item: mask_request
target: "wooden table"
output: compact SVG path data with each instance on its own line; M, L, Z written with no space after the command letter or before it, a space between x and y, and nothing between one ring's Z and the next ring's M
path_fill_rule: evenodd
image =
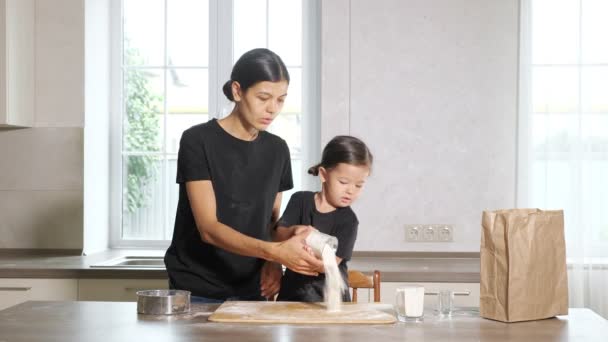
M145 316L136 314L136 303L118 302L51 302L31 301L0 311L0 342L37 341L161 341L166 342L189 341L303 341L307 342L320 341L368 342L379 341L531 341L608 341L608 321L588 309L570 309L570 315L546 320L506 324L473 316L458 315L448 319L439 317L427 311L423 323L399 323L387 325L323 325L249 324L208 323L207 318L218 305L193 305L190 314L177 316Z

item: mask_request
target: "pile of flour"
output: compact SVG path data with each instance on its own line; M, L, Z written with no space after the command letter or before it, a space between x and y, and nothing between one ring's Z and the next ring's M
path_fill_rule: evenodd
M336 260L335 251L327 244L323 247L322 254L322 259L324 264L325 274L325 303L328 311L340 311L342 300L342 293L347 289L340 273Z

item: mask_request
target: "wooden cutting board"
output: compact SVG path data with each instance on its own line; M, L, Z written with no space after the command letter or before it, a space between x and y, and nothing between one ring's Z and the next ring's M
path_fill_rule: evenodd
M341 312L328 312L323 303L285 302L250 302L226 301L209 317L209 321L218 322L276 323L317 324L393 324L396 320L393 314L377 310L387 305L367 303L343 303Z

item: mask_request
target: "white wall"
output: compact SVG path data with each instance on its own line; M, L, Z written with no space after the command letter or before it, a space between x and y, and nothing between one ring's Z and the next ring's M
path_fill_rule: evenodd
M334 0L322 2L322 145L336 134L348 133L362 137L370 146L376 158L373 176L355 208L361 222L356 250L445 250L474 251L479 249L479 223L482 210L513 206L515 202L515 156L516 138L518 1L454 0ZM85 105L88 121L106 113L102 102L85 102L85 95L97 91L85 78L103 71L85 68L85 52L94 51L85 46L85 0L37 0L36 5L36 58L35 129L0 130L0 248L83 248L83 239L103 235L98 229L83 230L83 210L90 214L86 219L101 226L92 206L84 210L84 133ZM450 244L404 243L404 223L450 223L455 225L455 242ZM100 5L96 0L86 0L87 6ZM94 126L91 120L89 134L99 133ZM102 209L104 205L102 193L97 200Z
M36 0L35 48L35 92L29 96L35 96L34 128L20 129L0 129L0 248L37 248L78 249L82 248L83 232L82 228L83 212L83 138L84 112L84 4L82 0Z
M361 222L355 250L410 251L479 251L481 213L485 209L514 207L515 201L518 46L518 1L456 0L337 0L323 3L322 58L322 145L337 134L349 133L363 139L370 147L375 157L373 174L360 200L353 206ZM446 223L455 225L454 243L405 243L405 223Z

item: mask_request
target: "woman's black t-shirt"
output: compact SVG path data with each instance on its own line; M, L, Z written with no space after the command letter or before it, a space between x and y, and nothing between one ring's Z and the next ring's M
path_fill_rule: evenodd
M260 294L260 270L264 260L235 254L202 241L193 216L185 185L188 181L211 180L215 195L218 221L248 236L269 242L272 210L277 193L291 189L293 185L289 150L285 141L276 135L262 131L254 141L241 140L231 135L222 128L216 120L212 119L206 123L194 126L183 133L178 154L177 179L179 186L179 198L172 241L165 255L165 262L171 287L191 291L192 295L220 299L237 296L254 297Z
M342 207L328 213L320 213L316 208L314 198L314 192L302 191L292 195L282 216L278 222L278 226L289 227L293 225L310 225L321 232L334 236L338 239L338 247L335 255L343 259L338 267L345 283L348 278L347 274L348 270L347 263L351 258L357 235L358 225L357 217L350 207ZM280 291L277 300L288 301L320 302L324 300L323 296L325 281L325 275L311 276L300 274L287 269L282 279ZM343 294L343 301L350 301L350 293L346 290Z

